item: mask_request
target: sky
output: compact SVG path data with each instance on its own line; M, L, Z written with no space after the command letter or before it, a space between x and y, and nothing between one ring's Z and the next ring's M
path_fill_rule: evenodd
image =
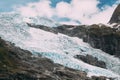
M0 12L7 12L16 11L20 13L24 16L31 17L39 16L44 17L46 17L57 22L65 24L94 24L102 23L106 24L109 20L112 14L116 7L120 2L120 0L1 0L0 3Z

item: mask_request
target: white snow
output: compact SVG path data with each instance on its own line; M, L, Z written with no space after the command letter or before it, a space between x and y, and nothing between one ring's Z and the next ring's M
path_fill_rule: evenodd
M32 52L34 55L39 54L40 54L51 59L52 60L56 63L62 64L62 65L76 69L80 70L85 71L88 73L88 76L96 75L97 76L101 76L116 77L120 77L120 59L105 53L100 50L92 48L90 45L82 41L83 40L76 37L70 37L66 35L62 34L56 34L44 31L39 29L33 28L28 27L24 21L25 18L24 18L18 14L13 14L13 13L11 14L0 14L0 36L4 39L8 41L10 41L16 44L16 46L18 46L24 49L26 49ZM99 67L93 66L76 59L73 57L77 54L84 55L88 54L98 58L99 60L103 61L107 64L107 68L109 69L104 69ZM50 22L48 25L51 24Z

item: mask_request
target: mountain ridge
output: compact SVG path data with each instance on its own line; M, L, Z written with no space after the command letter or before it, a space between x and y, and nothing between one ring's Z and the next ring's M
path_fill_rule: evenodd
M109 22L110 24L115 23L116 23L120 24L120 3L116 8L112 15L112 16Z

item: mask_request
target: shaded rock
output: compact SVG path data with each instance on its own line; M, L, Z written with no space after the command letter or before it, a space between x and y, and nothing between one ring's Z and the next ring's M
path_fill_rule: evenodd
M76 55L75 58L79 59L85 62L86 63L90 64L91 65L97 66L102 68L106 68L106 66L105 62L101 61L100 62L97 58L90 55L82 56L84 55Z
M109 22L110 24L115 23L119 23L120 25L120 4L119 4L113 13L113 14Z
M112 55L114 55L118 57L120 57L120 45L119 47L120 43L120 34L119 36L120 32L120 31L116 31L115 29L108 27L104 26L104 25L100 27L101 26L95 25L91 25L87 32L87 35L86 42L88 42L92 47L97 48L103 50L103 51L108 53Z
M57 34L58 32L55 30L53 28L42 25L33 25L29 23L27 23L28 26L41 29L47 31Z
M107 78L103 76L97 77L96 76L92 76L92 79L97 80L114 80L111 78Z

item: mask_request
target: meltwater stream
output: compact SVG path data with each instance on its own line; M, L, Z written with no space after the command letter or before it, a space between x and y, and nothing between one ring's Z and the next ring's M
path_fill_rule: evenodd
M56 63L58 63L68 67L84 71L88 73L88 76L96 75L97 76L105 76L112 77L117 78L115 77L120 77L120 59L114 57L110 55L105 53L100 50L92 48L91 46L86 43L83 42L82 39L80 39L76 37L71 37L58 33L60 34L56 34L44 31L40 29L32 28L27 26L26 22L23 20L27 19L23 17L19 14L13 13L1 13L0 16L0 37L2 37L4 39L13 43L15 43L15 45L28 50L32 52L34 54L32 55L40 54L52 60ZM86 55L88 54L98 58L100 60L105 62L107 66L107 69L105 69L98 67L90 65L74 58L74 56L77 54L82 55ZM51 24L51 22L47 21L47 24ZM46 23L42 24L44 25ZM84 50L84 52L81 51ZM44 22L46 21L42 21Z

